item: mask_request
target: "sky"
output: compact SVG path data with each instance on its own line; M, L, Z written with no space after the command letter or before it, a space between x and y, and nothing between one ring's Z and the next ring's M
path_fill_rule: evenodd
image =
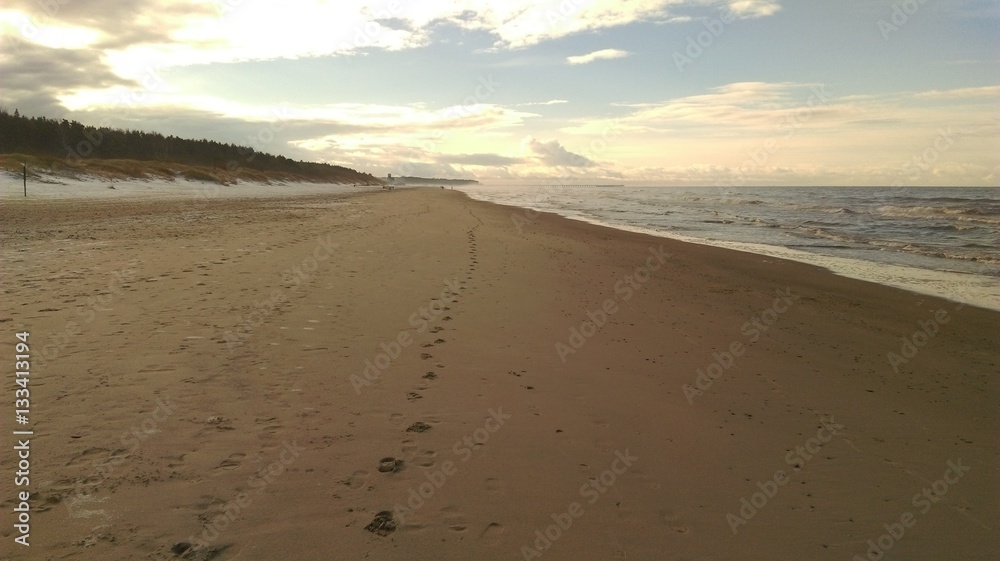
M291 158L337 164L374 174L476 179L499 184L583 183L692 186L823 185L1000 185L1000 3L995 0L517 0L494 1L388 0L5 0L0 8L0 105L26 115L73 119L84 123L239 144Z

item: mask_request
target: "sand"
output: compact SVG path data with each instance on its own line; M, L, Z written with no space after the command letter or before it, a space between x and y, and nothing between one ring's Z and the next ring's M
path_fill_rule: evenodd
M0 208L6 403L13 401L14 332L30 331L30 547L18 546L13 525L15 453L8 444L0 457L4 481L3 559L483 559L790 559L993 560L1000 549L998 471L998 313L841 277L810 265L619 231L472 200L452 190L408 189L374 193L245 199L6 200ZM18 429L6 408L3 430Z

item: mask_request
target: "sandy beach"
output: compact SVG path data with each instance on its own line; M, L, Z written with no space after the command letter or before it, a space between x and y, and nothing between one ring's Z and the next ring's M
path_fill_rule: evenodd
M5 488L2 559L235 559L671 560L988 560L1000 552L1000 385L1000 313L833 275L806 264L604 228L549 215L470 200L460 192L433 188L275 198L5 199L0 208L5 365L14 363L16 332L30 332L30 547L16 544L16 437L0 455ZM4 403L14 403L14 373L7 367ZM20 429L12 412L2 415L5 433Z

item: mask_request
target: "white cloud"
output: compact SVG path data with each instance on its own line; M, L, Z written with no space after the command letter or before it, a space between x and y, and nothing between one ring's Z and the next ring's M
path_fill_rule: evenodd
M968 100L973 99L988 100L990 99L995 100L1000 99L1000 86L984 86L982 87L975 87L961 88L949 90L934 90L926 92L921 92L914 95L914 99L931 100Z
M558 140L552 139L543 141L530 136L522 139L522 145L530 151L540 162L546 166L559 167L593 167L595 162L579 154L574 153L565 148Z
M728 8L736 17L746 19L770 16L781 10L781 6L777 1L771 0L730 0L728 3Z
M52 34L38 36L36 42L79 45L95 43L112 67L134 68L155 61L162 66L335 55L358 52L370 48L397 51L428 45L434 27L445 23L465 30L484 31L495 37L494 49L516 49L582 32L595 31L643 21L665 22L690 20L690 16L674 13L679 8L704 6L705 0L518 0L485 4L476 0L429 0L422 2L386 2L382 0L361 0L353 2L331 2L320 0L288 0L279 3L260 1L223 2L195 4L192 0L148 0L141 2L122 0L73 0L50 13L39 14L37 4L29 0L10 0L5 17L9 26L26 19L60 30L58 42ZM772 14L781 8L772 0L712 0L725 5L738 17L759 17ZM598 56L585 62L611 56ZM623 52L608 50L616 56Z
M631 54L627 51L616 49L602 49L585 55L573 56L567 57L567 61L572 65L588 64L597 60L607 60L627 57Z
M617 104L631 111L614 120L581 116L559 132L581 144L603 137L603 131L619 131L607 139L609 156L630 180L657 181L673 184L738 184L887 185L898 179L908 163L933 151L934 163L918 178L903 178L907 184L990 184L1000 148L1000 116L996 108L998 87L966 88L938 91L839 96L822 85L750 82L730 84L710 89L707 93L670 99L659 103Z
M548 101L540 102L529 102L517 104L520 106L527 106L550 105L565 104L570 102L568 100L560 99L553 99Z
M860 133L858 127L882 128L894 134L919 128L950 126L963 130L981 130L989 120L989 115L996 119L995 101L1000 95L1000 86L995 86L870 95L837 95L835 91L822 84L792 83L739 82L711 88L707 93L670 99L658 103L618 104L633 110L616 121L622 128L634 131L684 131L689 134L736 136L758 133L780 134L793 124L795 129L819 127L832 138L847 135L856 139ZM580 119L577 126L563 129L576 134L594 133L593 128L586 119Z

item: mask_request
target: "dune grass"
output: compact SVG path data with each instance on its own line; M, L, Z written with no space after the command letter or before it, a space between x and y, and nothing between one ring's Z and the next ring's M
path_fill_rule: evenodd
M87 158L79 159L19 154L0 154L0 169L19 175L22 173L22 165L27 164L29 179L42 180L52 176L79 179L92 179L100 181L145 180L168 180L183 179L210 182L223 185L235 184L239 182L250 182L266 184L288 182L337 183L355 183L358 178L333 174L319 178L314 178L290 172L263 171L246 168L226 169L167 162L120 159L105 159Z

